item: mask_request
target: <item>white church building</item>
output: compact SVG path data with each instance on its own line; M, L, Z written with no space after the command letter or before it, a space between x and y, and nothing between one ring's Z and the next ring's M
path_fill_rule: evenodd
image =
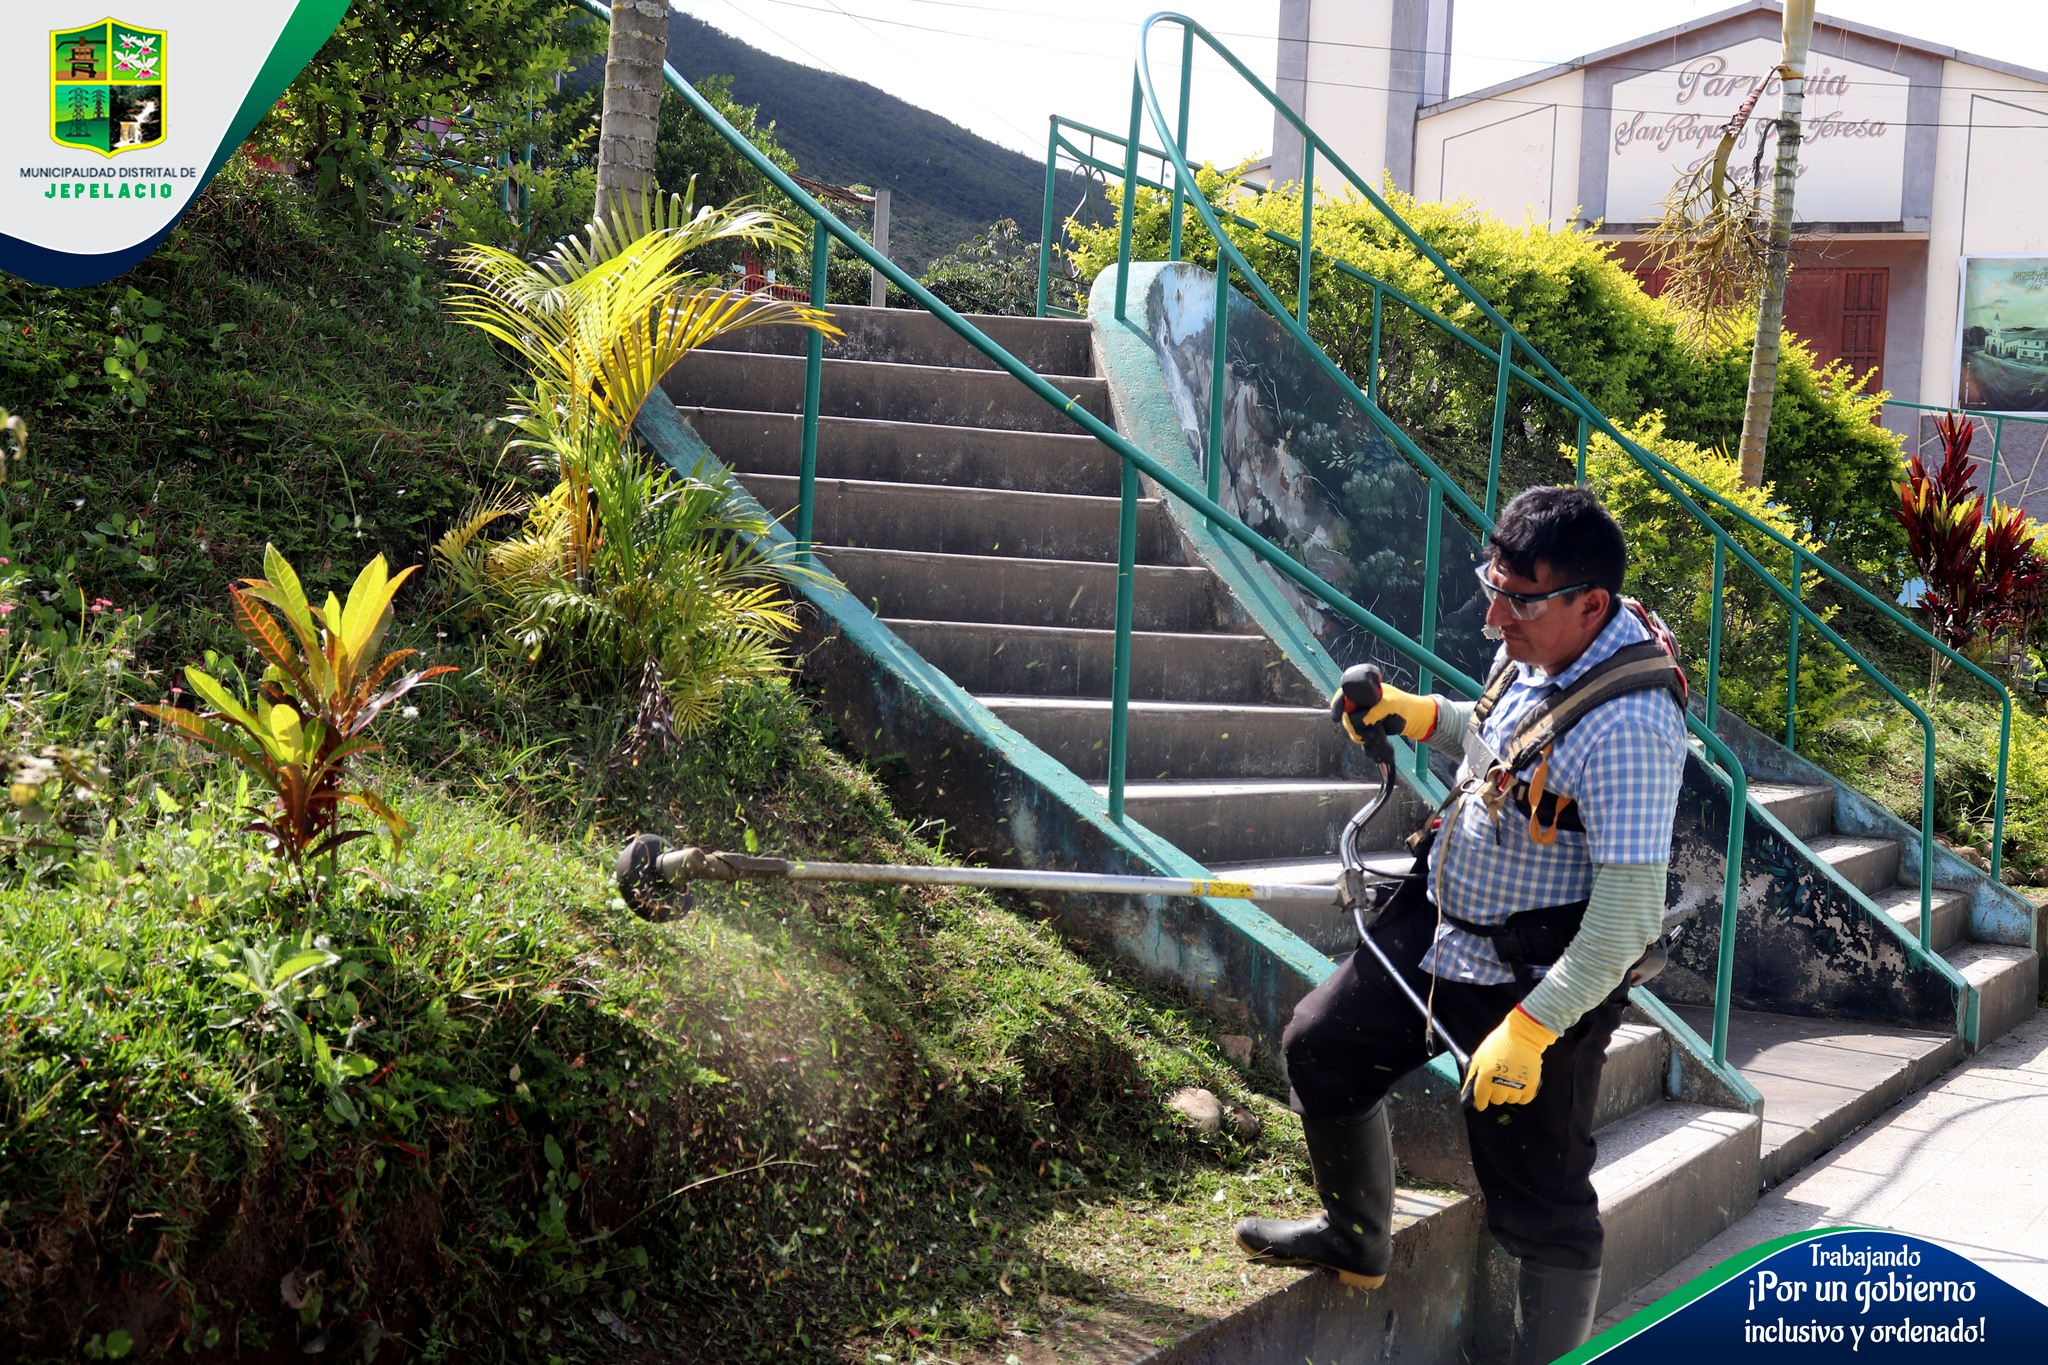
M1822 15L1808 62L1802 164L1795 205L1800 237L1788 292L1787 324L1824 358L1846 360L1902 400L2048 413L2048 368L2034 394L2018 352L2048 334L2048 259L2048 226L2048 73ZM1383 172L1398 187L1428 199L1467 200L1507 221L1593 228L1634 269L1642 262L1641 232L1681 174L1713 153L1723 125L1761 79L1768 81L1737 159L1745 168L1756 150L1755 123L1775 113L1782 30L1778 6L1759 0L1453 99L1446 96L1453 0L1281 0L1277 92L1363 176ZM1299 178L1300 138L1276 118L1272 179ZM1913 430L1911 414L1892 410L1886 424ZM1984 342L1995 335L2008 357L1991 356Z

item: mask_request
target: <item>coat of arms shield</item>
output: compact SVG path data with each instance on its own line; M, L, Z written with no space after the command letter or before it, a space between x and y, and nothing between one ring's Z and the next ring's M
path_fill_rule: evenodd
M51 135L57 143L110 156L156 146L165 139L165 32L138 27L111 18L71 29L50 32Z

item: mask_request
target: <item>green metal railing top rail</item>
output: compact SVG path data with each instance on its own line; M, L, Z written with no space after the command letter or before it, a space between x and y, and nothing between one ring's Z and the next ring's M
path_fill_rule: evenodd
M1078 405L932 294L829 211L740 134L670 67L664 82L813 223L811 303L824 307L826 296L825 264L830 242L836 239L1003 370L1117 454L1122 467L1107 807L1111 820L1124 823L1138 507L1141 475L1206 519L1208 523L1337 614L1416 666L1425 679L1437 678L1468 697L1478 695L1478 682L1354 602L1223 508L1210 491L1196 488ZM1723 1076L1734 1076L1726 1060L1736 914L1747 804L1747 778L1733 751L1710 730L1695 724L1694 733L1713 758L1712 768L1730 794L1711 1058ZM808 338L795 538L807 563L811 553L823 357L822 337L813 331ZM1431 486L1462 509L1478 509L1440 473ZM596 0L572 0L580 8L609 23L610 9ZM1175 155L1179 174L1186 175L1185 161Z
M1577 419L1580 478L1590 433L1612 441L1713 539L1713 578L1701 734L1710 733L1717 714L1724 615L1722 596L1730 556L1788 608L1786 744L1795 745L1800 632L1810 629L1847 658L1917 723L1923 735L1919 886L1921 943L1931 940L1934 827L1934 725L1924 708L1860 653L1802 599L1805 575L1815 573L1990 687L2001 702L2001 736L1993 816L1993 876L2001 867L2012 697L2002 684L1842 571L1652 452L1616 427L1241 61L1203 27L1185 16L1162 12L1150 16L1141 27L1128 133L1122 137L1066 120L1054 120L1049 148L1106 173L1121 170L1126 207L1147 184L1137 175L1140 153L1164 159L1167 182L1148 186L1170 196L1169 259L1180 259L1184 202L1196 212L1217 247L1218 318L1214 348L1207 468L1211 500L1218 492L1225 301L1233 274L1241 277L1265 309L1350 397L1375 427L1430 482L1433 532L1435 499L1441 495L1483 531L1497 505L1509 395L1518 383ZM1340 261L1320 260L1372 289L1372 361L1364 391L1332 363L1308 333L1317 162L1319 157L1362 197L1497 331L1501 341L1490 346L1388 283ZM1198 191L1185 148L1194 42L1198 39L1293 126L1303 139L1301 236L1293 239L1213 204ZM1484 508L1476 506L1381 408L1378 399L1378 354L1387 304L1407 309L1460 344L1493 360L1497 372ZM1297 253L1293 307L1284 304L1223 229L1223 218L1253 230ZM1180 28L1180 77L1176 118L1168 120L1148 61L1151 31L1162 23ZM1789 553L1791 586L1770 572L1701 503ZM1061 136L1064 128L1121 143L1125 163L1114 169ZM1116 316L1128 314L1127 282L1135 213L1121 213ZM1436 584L1432 564L1425 577L1423 644L1434 643ZM1141 123L1147 113L1163 149L1141 143ZM1040 260L1049 266L1052 225L1047 219Z

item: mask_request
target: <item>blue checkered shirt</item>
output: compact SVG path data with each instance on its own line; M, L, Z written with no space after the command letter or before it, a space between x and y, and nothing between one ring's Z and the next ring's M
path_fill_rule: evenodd
M1574 798L1585 831L1558 830L1554 845L1540 846L1529 837L1527 817L1505 802L1496 823L1476 790L1460 803L1452 826L1440 831L1432 855L1431 899L1451 913L1478 924L1498 924L1515 912L1584 900L1591 892L1594 864L1667 863L1686 750L1684 719L1674 699L1662 690L1631 693L1597 706L1555 743L1551 753L1546 789ZM1480 732L1496 752L1505 749L1520 721L1540 700L1568 686L1618 649L1651 637L1640 621L1626 609L1619 611L1573 665L1554 679L1527 665L1515 664L1517 675ZM1435 943L1419 965L1441 979L1486 985L1511 983L1515 977L1486 940L1441 921ZM1534 764L1517 775L1528 779Z

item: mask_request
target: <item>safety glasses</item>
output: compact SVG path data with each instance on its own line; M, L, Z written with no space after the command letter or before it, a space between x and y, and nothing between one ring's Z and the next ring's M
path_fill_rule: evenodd
M1583 582L1542 593L1532 594L1520 593L1500 587L1489 579L1488 574L1491 564L1475 565L1475 573L1489 606L1496 602L1504 602L1514 619L1525 621L1537 619L1547 611L1552 600L1597 586L1590 582Z

